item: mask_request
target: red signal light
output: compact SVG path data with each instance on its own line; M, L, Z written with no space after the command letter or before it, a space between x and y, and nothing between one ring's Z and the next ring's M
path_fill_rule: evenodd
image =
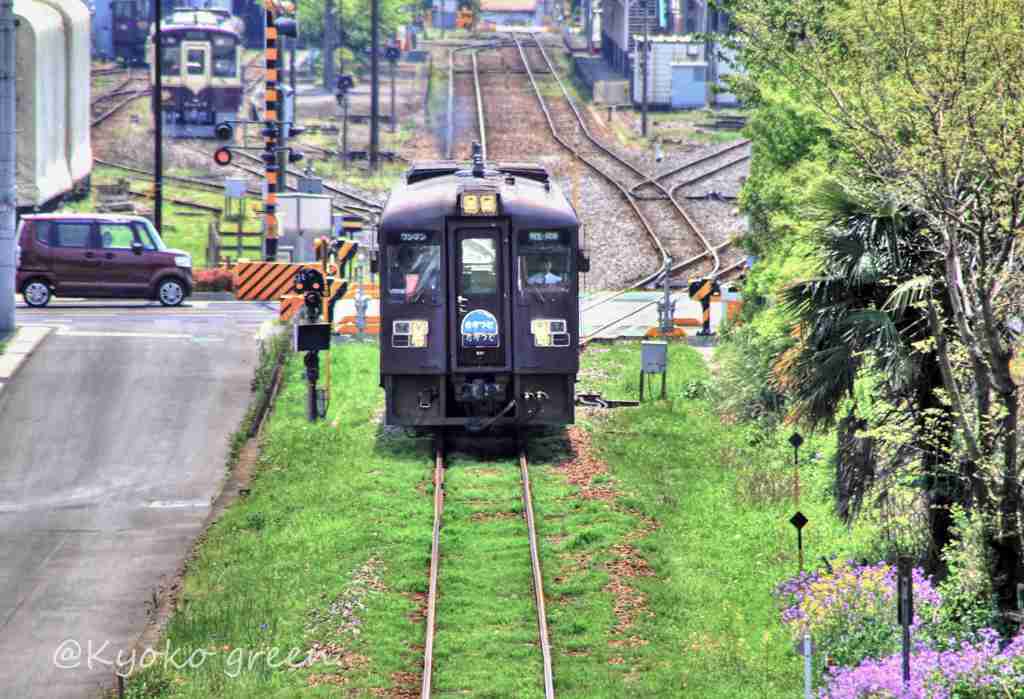
M216 163L221 166L226 166L230 164L232 160L232 153L227 147L221 147L216 150L213 157Z

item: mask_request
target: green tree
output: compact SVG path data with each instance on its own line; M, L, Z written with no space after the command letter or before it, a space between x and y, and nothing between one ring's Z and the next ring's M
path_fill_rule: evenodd
M1021 264L1018 249L1024 213L1024 0L848 0L842 4L823 0L736 0L733 6L739 29L740 60L750 69L752 79L784 84L817 111L850 175L903 203L920 220L922 244L930 249L936 264L899 283L893 303L918 306L925 315L946 401L957 428L956 444L975 487L971 504L991 509L1000 518L992 539L1001 591L1007 601L1023 571L1018 467L1020 395L1010 373L1014 327L1024 311L1020 288Z

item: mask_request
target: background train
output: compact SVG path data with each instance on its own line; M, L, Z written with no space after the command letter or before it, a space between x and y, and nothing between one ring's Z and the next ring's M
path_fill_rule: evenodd
M17 56L16 62L17 138L17 209L21 212L52 209L64 198L87 190L92 166L92 153L90 135L90 10L79 0L15 0Z
M146 60L145 49L155 16L155 6L152 0L91 0L93 14L93 52L98 57L109 58L139 65ZM247 47L256 48L262 44L262 33L264 20L262 3L251 0L165 0L163 7L164 20L180 8L208 9L231 17L236 31L245 37L244 42ZM247 32L245 26L247 22L252 25Z
M386 395L386 424L414 427L455 427L474 431L496 426L559 425L573 423L579 343L578 273L587 269L578 247L579 220L567 199L541 166L518 164L485 165L478 155L470 166L448 162L415 164L392 192L381 215L379 231L381 282L381 383Z
M154 113L161 110L166 134L172 137L214 137L216 124L236 119L243 99L241 34L208 11L179 11L170 16L176 23L163 23L161 34L162 96L153 95L152 106ZM152 77L155 67L151 35L147 52Z

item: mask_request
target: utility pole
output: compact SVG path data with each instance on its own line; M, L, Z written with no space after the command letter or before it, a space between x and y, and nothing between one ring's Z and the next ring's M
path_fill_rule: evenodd
M12 0L0 0L0 93L0 335L12 332L15 328L15 302L16 252L15 217L17 204L16 183L16 26Z
M336 82L335 61L335 50L337 46L335 29L337 25L334 16L335 9L334 0L325 0L324 18L323 65L323 88L327 90L334 90Z
M162 81L163 74L162 65L163 48L161 35L162 11L162 0L155 0L154 58L154 79L153 102L155 106L154 116L154 225L159 233L163 236L162 223L162 207L163 203L162 182L162 172L163 162L162 153L163 123L164 119Z
M396 130L396 124L397 120L396 111L396 80L397 58L389 58L390 68L390 133L394 134Z
M648 8L648 4L649 0L640 0L641 7L643 11L643 25L644 31L643 54L642 67L643 71L642 82L642 136L646 137L648 133L648 120L647 116L648 108L648 63L649 59Z
M379 56L380 51L379 40L379 22L380 0L370 0L371 8L371 101L369 159L370 168L375 171L378 167L379 149Z

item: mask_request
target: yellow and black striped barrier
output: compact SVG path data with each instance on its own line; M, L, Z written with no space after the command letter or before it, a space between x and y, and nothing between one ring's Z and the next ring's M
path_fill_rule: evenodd
M711 327L711 303L713 295L720 295L720 289L716 280L710 279L695 279L690 281L689 286L689 294L692 300L700 302L702 311L702 327L698 334L703 335L708 335L712 334Z
M284 295L292 292L296 273L303 268L319 269L318 263L291 263L281 262L251 261L238 263L232 268L236 278L235 289L235 296L238 300L255 301L269 301L278 300Z

